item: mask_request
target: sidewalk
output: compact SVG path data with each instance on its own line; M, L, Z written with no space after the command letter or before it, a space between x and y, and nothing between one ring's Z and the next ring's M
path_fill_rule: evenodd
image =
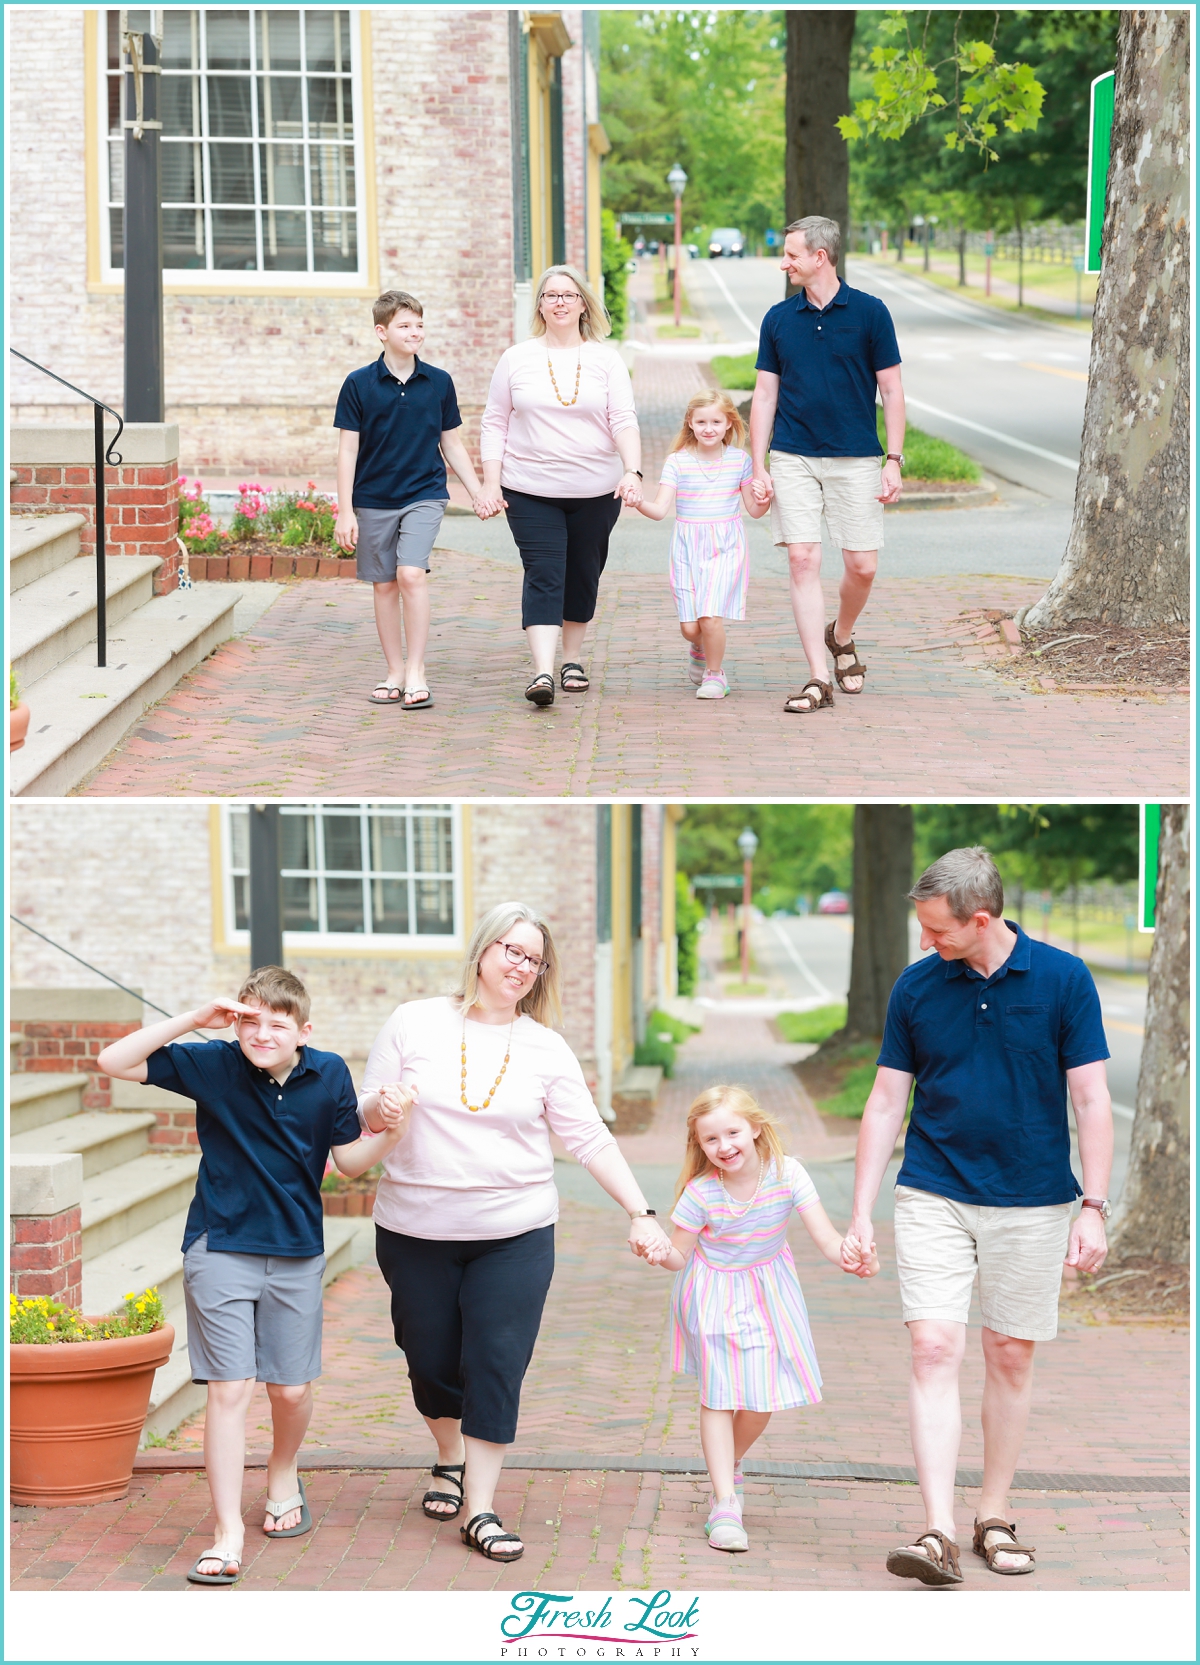
M825 1382L822 1405L777 1415L748 1462L746 1517L752 1552L731 1558L709 1550L702 1534L708 1495L700 1461L695 1381L670 1374L668 1311L670 1280L628 1254L622 1216L596 1189L597 1206L565 1200L557 1236L557 1269L524 1395L518 1436L497 1497L498 1513L528 1544L520 1564L502 1568L463 1548L455 1525L435 1525L419 1509L431 1451L389 1329L385 1285L370 1263L343 1276L326 1291L325 1366L302 1462L316 1526L309 1536L272 1544L258 1532L264 1493L265 1396L260 1388L250 1411L250 1445L259 1449L246 1483L247 1563L238 1590L315 1589L899 1589L882 1565L887 1548L911 1534L920 1517L907 1434L906 1353L888 1224L878 1226L883 1272L865 1285L818 1259L798 1221L791 1233ZM1040 1350L1034 1407L1012 1507L1023 1539L1039 1548L1038 1573L1026 1579L998 1579L966 1553L967 1587L999 1594L1037 1589L1187 1589L1190 1334L1183 1327L1070 1325ZM181 1430L177 1450L144 1452L127 1500L88 1509L16 1510L11 1534L14 1589L189 1590L182 1575L204 1548L209 1519L198 1419ZM633 1162L678 1169L683 1114L695 1091L720 1077L744 1080L780 1114L838 1222L850 1164L836 1161L811 1106L763 1019L717 1011L683 1049L650 1131L622 1144ZM981 1457L978 1412L981 1375L976 1314L964 1372L965 1421L958 1514L961 1535L968 1531Z

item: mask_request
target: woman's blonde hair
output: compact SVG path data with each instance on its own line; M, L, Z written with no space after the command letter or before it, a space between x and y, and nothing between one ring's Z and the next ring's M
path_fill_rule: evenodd
M695 1099L688 1110L686 1122L687 1142L683 1165L676 1189L676 1201L689 1182L712 1171L712 1165L698 1142L696 1123L702 1117L718 1109L742 1117L754 1130L756 1147L770 1169L781 1175L785 1153L781 1137L782 1125L775 1117L761 1107L750 1093L742 1086L721 1084L708 1088Z
M723 444L741 446L745 443L746 429L741 413L726 390L709 388L693 396L686 407L679 433L670 449L671 453L686 449L695 449L697 442L690 425L692 417L698 409L712 405L718 406L727 418L729 423Z
M562 1021L560 966L549 925L536 911L523 903L509 902L496 905L479 920L468 944L458 980L452 996L466 1012L476 1002L479 962L486 950L501 939L518 923L530 924L541 933L546 970L536 978L530 990L517 1004L517 1011L549 1027Z
M606 310L583 274L575 266L563 264L549 267L540 277L533 303L533 316L530 333L533 338L546 334L546 326L540 310L544 291L549 280L553 277L561 275L567 278L578 290L584 301L584 308L579 320L580 335L585 340L602 340L611 334L611 324Z

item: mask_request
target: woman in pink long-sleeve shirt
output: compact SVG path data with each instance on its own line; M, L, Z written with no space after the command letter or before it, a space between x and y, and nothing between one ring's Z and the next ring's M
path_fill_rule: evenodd
M587 1088L577 1059L550 1023L560 1013L558 960L548 926L531 908L512 902L492 909L477 925L453 996L403 1003L385 1024L368 1058L359 1116L377 1131L407 1118L406 1132L388 1155L374 1210L379 1265L389 1286L395 1339L406 1355L414 1402L438 1444L433 1476L455 1489L427 1491L423 1510L433 1519L454 1519L467 1503L463 1540L492 1560L515 1560L524 1552L519 1536L506 1533L492 1506L506 1446L515 1438L521 1384L535 1344L554 1262L554 1223L559 1214L550 1131L630 1217L629 1243L634 1250L667 1241Z
M560 626L563 650L560 680L563 692L586 692L590 683L579 660L588 623L594 615L599 580L622 501L636 507L641 500L641 446L629 372L617 351L605 342L611 329L604 309L577 268L561 265L548 268L538 284L530 339L505 351L492 378L479 438L486 493L504 497L508 520L525 569L521 615L536 672L524 694L534 705L545 706L554 702L554 658Z

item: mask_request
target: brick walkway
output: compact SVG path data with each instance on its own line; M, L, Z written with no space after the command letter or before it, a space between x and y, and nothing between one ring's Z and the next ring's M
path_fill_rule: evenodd
M702 1473L636 1472L637 1463L700 1462L695 1382L670 1373L667 1310L670 1279L629 1256L616 1210L566 1202L557 1236L557 1270L524 1396L515 1452L556 1466L506 1468L498 1496L498 1510L529 1546L518 1567L499 1568L464 1550L454 1526L435 1526L419 1509L428 1474L408 1465L428 1460L429 1446L387 1324L386 1287L372 1264L340 1277L326 1294L325 1368L316 1390L316 1413L302 1457L317 1529L303 1538L273 1544L257 1533L266 1479L260 1465L246 1476L247 1568L238 1589L746 1589L898 1589L882 1566L886 1548L912 1534L920 1505L912 1484L767 1475L747 1480L746 1518L753 1549L747 1556L719 1557L703 1541L707 1487ZM1021 1471L1044 1488L1013 1495L1020 1530L1040 1551L1036 1577L1001 1581L966 1554L967 1584L996 1594L1035 1589L1188 1588L1188 1491L1130 1490L1128 1476L1160 1489L1188 1470L1190 1334L1182 1327L1071 1325L1039 1352L1037 1385ZM899 1321L890 1227L878 1228L884 1271L868 1285L846 1278L816 1256L800 1224L791 1231L825 1380L822 1405L777 1415L753 1454L763 1464L912 1465L906 1422L906 1339ZM173 1471L140 1470L125 1501L86 1509L18 1510L11 1530L14 1589L185 1589L183 1574L204 1547L209 1515L204 1475L196 1469L200 1420L182 1429L175 1451L146 1453L143 1462ZM678 1163L683 1112L696 1090L722 1076L747 1080L786 1119L793 1147L812 1162L829 1152L818 1120L762 1020L711 1016L703 1036L688 1043L650 1132L622 1143L635 1162ZM982 1457L978 1418L981 1372L977 1330L967 1348L962 1468L977 1469ZM1112 1490L1048 1490L1045 1475L1112 1476ZM251 1409L251 1444L262 1452L268 1425L261 1389ZM959 1531L967 1532L976 1493L959 1488ZM832 1199L839 1166L815 1172Z

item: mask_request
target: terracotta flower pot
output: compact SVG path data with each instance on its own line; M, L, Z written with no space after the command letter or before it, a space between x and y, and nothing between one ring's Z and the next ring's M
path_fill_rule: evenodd
M175 1334L171 1325L148 1334L94 1342L14 1345L10 1347L10 1483L12 1504L51 1506L87 1504L120 1499L128 1492L137 1446L147 1414L154 1372L170 1358Z
M10 753L24 746L31 716L30 708L23 701L10 708L9 718L10 738Z

